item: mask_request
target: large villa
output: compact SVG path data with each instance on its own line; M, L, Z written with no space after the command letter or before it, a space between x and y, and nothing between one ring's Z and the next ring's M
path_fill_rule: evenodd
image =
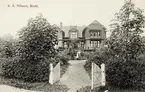
M104 40L106 37L106 28L101 24L97 21L96 20L94 21L87 26L63 26L62 22L61 22L59 27L55 25L57 27L58 33L58 43L56 47L57 48L61 48L65 49L69 47L69 43L73 41L77 42L77 44L79 48L87 51L91 51L97 48L99 48L103 46L104 46Z

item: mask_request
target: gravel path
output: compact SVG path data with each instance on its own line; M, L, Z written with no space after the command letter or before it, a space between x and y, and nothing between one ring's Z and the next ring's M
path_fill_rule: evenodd
M68 68L68 69L65 74L64 74L60 80L60 83L65 85L69 88L70 88L69 92L76 92L76 90L85 86L87 86L91 85L91 81L89 76L87 72L86 72L84 68L85 60L71 60L69 61L70 65Z

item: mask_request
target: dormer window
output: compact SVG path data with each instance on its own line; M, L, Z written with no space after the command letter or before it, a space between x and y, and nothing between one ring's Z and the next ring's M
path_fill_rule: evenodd
M77 32L70 32L70 38L72 39L77 38Z
M78 37L78 30L75 28L73 28L69 30L69 35L70 39L77 39Z

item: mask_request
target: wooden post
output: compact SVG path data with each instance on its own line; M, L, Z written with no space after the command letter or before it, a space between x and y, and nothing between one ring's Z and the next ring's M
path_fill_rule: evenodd
M91 89L95 88L93 87L94 83L94 63L92 61L92 65L90 66L92 66L91 73Z
M101 77L102 75L101 80L101 86L105 86L106 84L105 71L105 64L103 62L101 65Z
M49 83L52 84L53 84L53 64L51 62L50 66L50 70L49 79Z

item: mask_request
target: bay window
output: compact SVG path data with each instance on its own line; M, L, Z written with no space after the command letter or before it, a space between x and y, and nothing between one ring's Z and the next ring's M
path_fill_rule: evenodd
M90 47L93 48L98 47L96 48L100 47L100 45L101 41L90 41Z

